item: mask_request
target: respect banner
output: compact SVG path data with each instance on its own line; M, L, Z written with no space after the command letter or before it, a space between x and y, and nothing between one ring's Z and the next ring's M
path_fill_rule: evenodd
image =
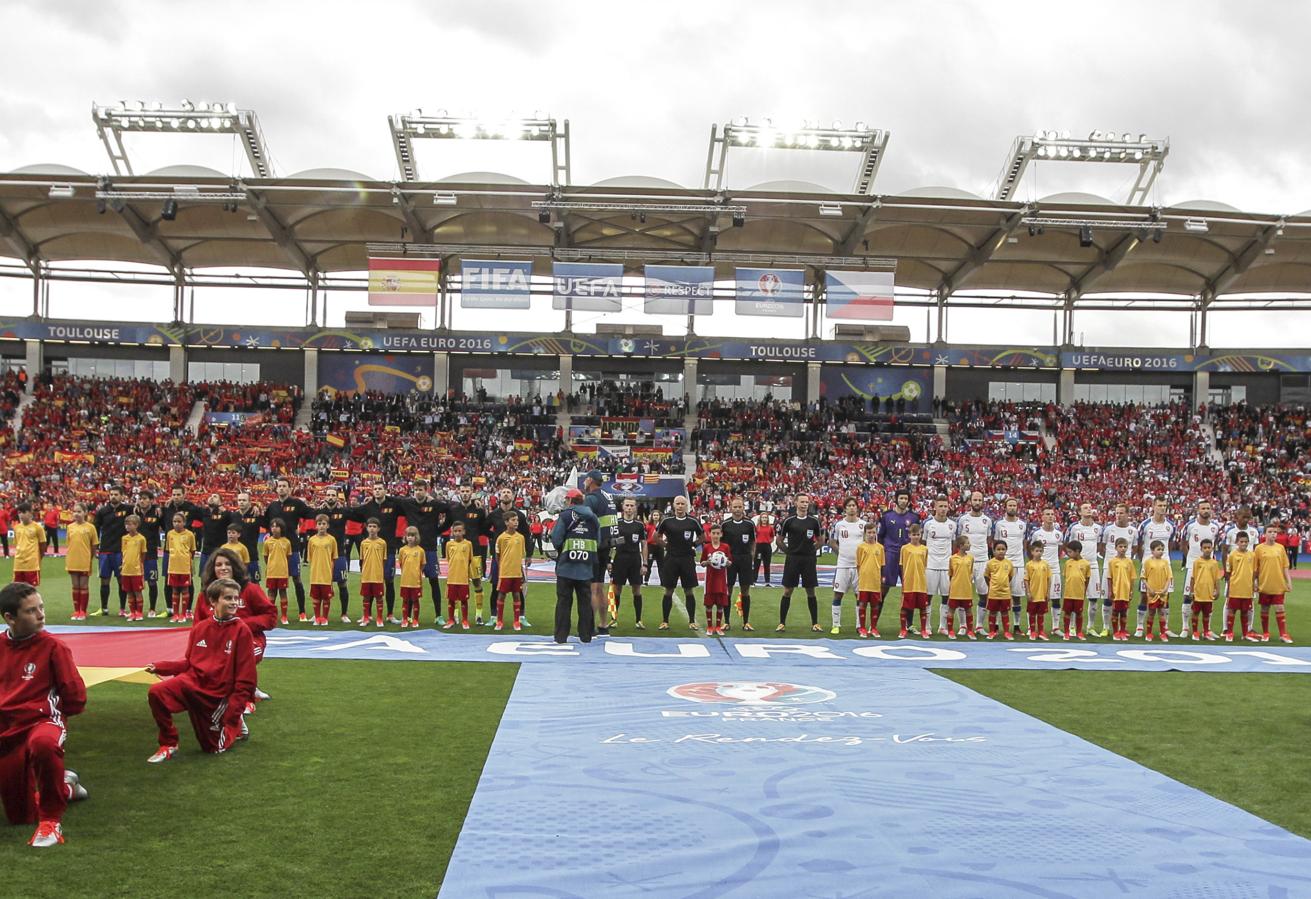
M645 293L644 312L648 314L669 315L709 315L713 313L714 270L712 266L686 266L646 265L645 270Z

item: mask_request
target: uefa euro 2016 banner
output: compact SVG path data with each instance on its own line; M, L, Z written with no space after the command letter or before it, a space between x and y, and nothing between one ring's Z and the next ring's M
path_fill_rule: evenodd
M645 270L645 292L644 313L649 314L672 315L709 315L713 313L714 270L713 266L686 266L646 265Z
M393 258L378 257L369 259L368 304L372 306L416 306L435 307L437 303L441 260L403 257Z
M556 262L553 266L553 309L561 310L617 312L622 310L623 265L619 264Z
M888 321L893 319L895 275L892 271L826 271L826 317L832 319L866 321Z
M531 304L532 261L495 261L461 260L461 307L466 308L529 309Z
M804 316L804 270L766 268L748 268L738 267L735 274L735 311L737 315L799 317Z

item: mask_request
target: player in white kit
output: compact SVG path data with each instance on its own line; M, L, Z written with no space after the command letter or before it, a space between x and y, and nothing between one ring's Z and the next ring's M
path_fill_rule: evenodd
M940 493L935 498L933 505L933 516L922 524L922 535L927 548L927 589L931 603L934 596L939 597L938 633L947 636L949 619L948 596L950 591L949 576L950 559L956 534L956 523L947 518L948 498Z
M968 538L969 542L968 550L973 560L973 578L975 590L978 594L979 601L976 605L975 633L982 634L985 630L987 585L984 576L987 561L991 554L990 542L993 525L993 519L983 513L984 498L980 491L973 491L970 496L970 510L959 516L956 523L957 535Z
M1119 539L1125 539L1133 554L1137 554L1138 540L1138 526L1130 521L1127 504L1119 501L1116 505L1116 517L1113 522L1104 526L1102 531L1103 545L1110 550L1107 554L1102 576L1102 588L1103 606L1102 619L1103 625L1100 631L1096 632L1096 636L1104 638L1109 635L1109 624L1111 603L1109 584L1109 557L1114 554L1113 549Z
M1212 518L1212 508L1209 501L1201 500L1198 505L1196 516L1185 525L1181 536L1182 542L1186 544L1185 557L1185 573L1182 612L1183 616L1181 631L1181 637L1187 639L1190 635L1190 629L1193 595L1192 575L1194 562L1202 555L1201 544L1202 540L1210 540L1214 546L1219 545L1222 528L1219 522Z
M837 552L837 559L833 586L831 634L838 635L840 630L843 596L847 593L855 593L857 589L856 549L863 539L865 522L859 517L859 500L849 496L844 503L844 516L831 526L829 536L829 546Z
M994 541L1005 541L1006 545L1005 558L1013 563L1015 571L1011 583L1013 624L1015 629L1020 629L1021 604L1024 591L1024 576L1027 545L1027 523L1018 518L1018 501L1009 497L1004 503L1005 515L994 523L993 532Z
M1150 555L1149 548L1152 542L1159 540L1165 545L1167 559L1177 531L1175 524L1166 517L1167 503L1163 498L1156 498L1152 505L1152 516L1139 523L1139 543L1134 549L1141 573L1142 561ZM1145 581L1140 576L1140 598L1137 614L1137 624L1134 636L1139 639L1143 636L1146 613L1146 596ZM1167 597L1166 625L1169 636L1173 637L1178 635L1169 630L1168 604L1171 597Z
M1041 525L1029 535L1030 544L1039 542L1043 547L1042 558L1049 566L1051 573L1050 589L1049 596L1054 629L1059 629L1062 615L1061 608L1062 586L1060 562L1060 552L1065 539L1062 531L1056 523L1054 509L1048 507L1041 511Z
M1067 535L1069 539L1078 541L1082 546L1081 557L1089 562L1090 574L1086 597L1086 612L1087 630L1096 633L1094 626L1094 613L1104 595L1100 565L1100 561L1104 552L1103 541L1103 528L1095 520L1091 503L1083 502L1079 507L1080 519L1068 529ZM1103 627L1107 621L1103 612Z

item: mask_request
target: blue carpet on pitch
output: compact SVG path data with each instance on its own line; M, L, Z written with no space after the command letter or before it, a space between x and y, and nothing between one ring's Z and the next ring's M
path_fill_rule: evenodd
M824 670L813 666L676 664L666 667L531 665L522 667L441 888L442 897L790 897L926 896L930 897L1311 896L1311 841L924 670Z

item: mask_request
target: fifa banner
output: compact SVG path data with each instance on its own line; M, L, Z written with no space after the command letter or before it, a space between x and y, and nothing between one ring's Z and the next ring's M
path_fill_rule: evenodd
M796 317L804 317L804 270L761 268L738 268L736 270L736 291L735 310L737 315Z
M894 299L894 273L890 271L826 271L826 315L828 319L870 321L889 321L893 319Z
M440 267L440 259L371 257L369 261L368 304L372 306L415 306L436 307L438 298Z
M532 261L491 261L461 260L461 308L529 309L531 304L531 283Z
M622 292L623 266L619 264L556 262L553 266L553 309L561 310L617 312L622 310Z
M714 270L712 266L685 266L645 265L645 292L644 313L649 314L674 315L709 315L713 313Z

